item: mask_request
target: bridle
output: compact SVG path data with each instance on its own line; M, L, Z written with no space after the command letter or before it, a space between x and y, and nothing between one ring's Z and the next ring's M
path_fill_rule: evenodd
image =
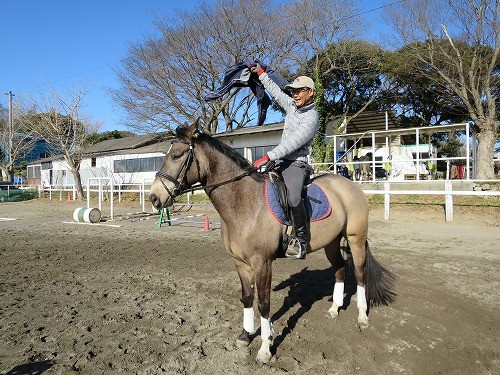
M198 180L201 180L200 167L199 162L194 152L194 141L189 142L176 139L170 142L173 143L181 143L189 145L189 148L187 156L177 174L176 177L160 171L158 171L155 175L160 181L172 200L185 193L203 189L211 188L210 193L217 187L233 182L234 182L252 174L252 171L247 171L229 180L214 184L208 185L201 185L193 187L189 187L189 184L187 180L187 174L194 159L198 174ZM164 182L164 179L172 182L175 186L171 191ZM179 177L183 171L182 177L179 182Z
M194 143L178 140L174 140L170 143L181 143L189 145L189 150L187 156L177 174L176 177L163 172L159 171L155 174L155 177L158 178L169 195L172 199L187 192L190 188L186 189L188 185L187 178L187 173L193 161L196 160L198 174L200 177L200 172L199 163L194 153ZM166 185L163 180L165 179L173 183L175 186L171 191ZM179 177L184 170L184 173L180 182L179 181Z

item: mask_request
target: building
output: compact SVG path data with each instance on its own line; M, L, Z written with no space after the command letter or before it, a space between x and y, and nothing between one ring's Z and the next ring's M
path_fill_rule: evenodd
M156 172L161 166L165 152L168 148L168 143L164 134L150 134L103 141L86 148L82 154L80 165L80 174L83 185L90 178L111 177L115 185L139 183L145 180L153 180ZM70 168L61 155L41 159L27 164L27 184L32 185L51 186L55 187L72 185L76 182Z
M283 122L279 122L260 126L254 126L235 129L235 130L214 135L214 137L233 148L249 161L252 162L264 156L269 151L278 145L280 141L284 124Z
M86 148L82 154L80 169L81 181L85 185L89 178L112 177L114 185L127 185L153 181L155 174L160 168L169 145L165 134L150 134L103 141ZM277 145L280 139L283 128L283 122L264 126L257 126L237 129L231 132L219 133L215 137L234 148L243 156L252 162ZM59 155L38 160L27 164L27 184L36 185L58 187L74 185L74 177L63 157Z
M348 123L341 134L333 134L334 118L327 129L326 142L333 142L334 160L325 167L338 173L342 168L354 163L354 158L370 155L369 161L365 162L368 169L370 180L388 178L383 166L388 162L392 165L389 180L426 179L431 175L430 163L437 162L439 158L430 142L420 143L421 135L429 136L434 131L464 131L469 138L469 123L423 128L403 129L399 128L393 113L384 111L362 114ZM85 149L81 157L80 172L82 183L86 184L89 178L112 177L114 185L149 183L153 181L155 174L160 168L169 145L166 134L149 134L100 142ZM217 134L213 136L232 147L251 163L279 144L283 128L283 122L242 128ZM74 177L62 156L55 156L28 163L28 184L57 187L74 185ZM469 179L475 150L466 141L467 155L462 162L469 168L463 178ZM413 144L404 144L403 137L410 135L417 141ZM314 169L321 169L318 162Z

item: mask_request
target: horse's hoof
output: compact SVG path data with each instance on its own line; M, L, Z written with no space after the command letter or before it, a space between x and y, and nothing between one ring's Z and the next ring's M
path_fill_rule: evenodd
M259 350L259 351L256 358L256 362L260 364L265 364L269 363L272 357L271 353L268 351L263 351Z
M338 309L339 308L330 308L327 313L326 316L333 319L337 318L339 314Z
M245 340L237 339L236 342L236 348L238 349L242 349L248 347L250 343L250 340Z
M365 329L369 326L369 322L367 321L358 321L358 326L360 330L364 330Z
M236 342L236 347L239 349L245 348L245 347L249 346L250 342L251 342L250 335L248 332L243 329L241 333L238 336Z

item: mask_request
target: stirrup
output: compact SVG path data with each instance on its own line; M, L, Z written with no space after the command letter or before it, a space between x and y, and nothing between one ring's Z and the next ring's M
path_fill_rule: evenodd
M306 257L306 250L304 246L302 245L298 239L294 237L289 242L286 250L285 255L287 258L296 259L305 259Z

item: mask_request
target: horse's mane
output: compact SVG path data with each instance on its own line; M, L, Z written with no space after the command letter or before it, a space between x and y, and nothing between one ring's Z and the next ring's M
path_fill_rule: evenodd
M248 161L235 150L229 146L217 139L213 137L206 133L201 132L197 134L196 142L203 142L207 144L231 160L240 168L245 172L249 172L253 179L257 181L263 181L264 178L262 174L257 171ZM177 136L182 138L184 132L178 128L177 131Z

